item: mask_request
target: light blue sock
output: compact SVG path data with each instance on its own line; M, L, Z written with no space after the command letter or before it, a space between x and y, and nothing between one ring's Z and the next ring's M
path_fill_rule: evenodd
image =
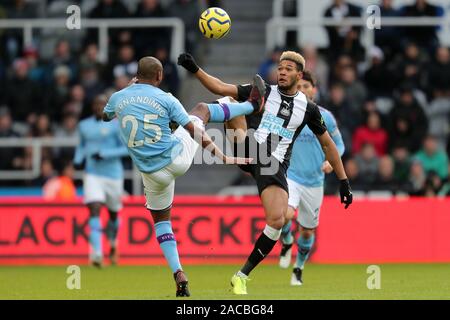
M313 234L309 239L305 239L301 234L297 241L298 247L298 251L296 265L298 267L303 270L305 262L308 258L315 239L315 235Z
M99 257L101 257L102 253L102 243L101 239L102 233L102 229L100 217L92 217L89 219L89 223L90 231L89 240L92 246L95 255Z
M283 226L281 233L281 240L283 244L292 244L294 240L291 229L292 224L292 220L289 220L289 222Z
M120 221L118 217L115 221L109 220L107 226L106 231L108 239L111 242L109 243L115 244L115 242L117 238L118 231L120 223Z
M156 236L161 248L168 263L173 273L175 273L178 269L182 269L179 259L177 248L177 244L172 230L171 221L163 221L155 224Z
M250 114L254 112L254 107L250 102L246 101L241 103L224 103L208 104L208 108L210 113L210 117L209 122L214 123L222 123L238 116Z

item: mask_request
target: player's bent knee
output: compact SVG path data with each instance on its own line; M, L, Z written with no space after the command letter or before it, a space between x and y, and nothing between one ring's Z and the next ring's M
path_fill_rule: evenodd
M205 123L207 123L209 121L210 115L209 109L207 104L202 102L200 102L188 113L191 115L193 115L198 117Z
M285 219L283 215L276 215L278 216L274 216L267 218L267 224L273 228L279 230L280 228L281 230L284 225L286 220Z
M301 234L304 239L308 239L312 237L314 234L315 229L309 229L303 228L302 227Z

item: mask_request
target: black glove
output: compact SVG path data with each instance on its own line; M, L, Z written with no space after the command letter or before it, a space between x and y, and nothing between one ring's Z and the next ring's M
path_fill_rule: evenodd
M352 202L353 198L350 185L348 179L343 179L345 180L340 180L340 193L341 203L344 203L345 205L345 209L347 209Z
M92 154L92 158L97 161L103 160L104 159L100 154L99 152Z
M192 73L196 73L199 69L199 67L196 63L192 55L188 53L183 53L179 55L177 64L180 65Z

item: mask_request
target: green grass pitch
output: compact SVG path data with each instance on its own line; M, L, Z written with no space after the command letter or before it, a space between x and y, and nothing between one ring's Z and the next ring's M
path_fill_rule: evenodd
M189 265L185 267L190 281L191 299L307 299L450 299L450 264L389 264L381 265L381 289L368 290L367 285L367 269L368 265L326 265L310 264L306 266L304 273L304 286L292 288L289 284L291 273L290 269L280 269L277 265L265 264L258 267L251 275L252 280L248 284L249 295L244 297L233 296L229 290L230 276L238 269L237 265ZM126 266L106 267L100 270L86 266L81 266L81 290L69 290L66 286L67 277L66 267L43 267L39 266L9 267L1 266L0 271L0 299L175 299L175 285L168 266Z

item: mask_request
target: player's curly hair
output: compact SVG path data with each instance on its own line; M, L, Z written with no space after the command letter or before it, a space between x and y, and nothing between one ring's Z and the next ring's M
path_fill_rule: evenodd
M300 54L294 51L285 51L281 54L280 58L280 62L284 60L288 60L293 62L296 63L297 67L299 71L304 71L306 63L306 62L303 56Z

